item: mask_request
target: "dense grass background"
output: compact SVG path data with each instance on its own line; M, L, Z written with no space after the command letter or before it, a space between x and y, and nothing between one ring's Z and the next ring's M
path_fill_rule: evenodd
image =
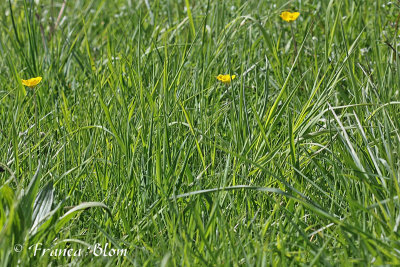
M0 74L0 265L71 265L202 266L373 265L400 264L399 224L400 126L399 92L400 86L398 46L400 3L376 0L308 1L246 1L242 0L210 1L169 0L141 1L59 0L33 1L11 0L1 2ZM40 242L46 248L85 248L96 243L127 249L127 257L69 257L33 256L29 247ZM22 86L20 79L43 75L43 82L34 91ZM302 13L296 22L290 24L280 19L279 14L286 9ZM236 74L237 78L229 85L220 84L214 77L226 73ZM13 250L19 243L23 249L19 254ZM294 51L293 29L298 55Z

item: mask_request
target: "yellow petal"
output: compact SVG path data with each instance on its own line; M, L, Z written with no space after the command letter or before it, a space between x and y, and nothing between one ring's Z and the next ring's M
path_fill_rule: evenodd
M291 13L286 11L285 11L283 12L282 12L280 16L283 20L288 21L290 21L291 15Z
M298 12L293 12L292 15L292 19L293 21L297 19L299 17L300 13Z
M294 21L298 18L300 14L299 12L294 12L292 13L290 12L285 11L281 13L280 17L284 20L288 22L293 21Z
M39 77L32 78L27 80L23 80L22 78L22 84L25 86L29 86L27 87L33 88L41 82L42 78L42 77L39 76Z
M233 80L236 76L236 75L229 76L231 75L227 74L224 75L221 74L216 77L216 78L223 83L230 83L232 79Z

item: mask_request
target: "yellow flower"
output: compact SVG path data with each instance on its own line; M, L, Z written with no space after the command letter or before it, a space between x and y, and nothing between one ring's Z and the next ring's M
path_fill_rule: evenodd
M235 79L236 75L232 75L232 76L228 74L224 75L221 74L216 77L219 81L220 81L226 84L231 82L231 80Z
M25 86L27 86L31 88L32 90L35 87L41 82L42 78L43 77L35 77L37 78L32 78L27 80L23 80L22 78L22 84Z
M280 17L284 20L288 22L293 21L294 21L298 18L300 14L299 12L294 12L292 13L290 12L285 11L281 13Z

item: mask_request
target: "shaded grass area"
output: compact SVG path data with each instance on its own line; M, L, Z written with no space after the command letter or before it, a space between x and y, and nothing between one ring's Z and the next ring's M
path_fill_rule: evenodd
M400 8L397 2L377 1L168 1L54 1L39 2L7 1L1 4L0 69L0 234L0 262L1 266L22 264L123 265L151 266L156 265L216 266L359 265L399 264L399 124L399 87L398 20ZM31 247L38 243L47 248L85 248L97 244L127 250L127 256L99 257L91 254L79 257L34 256ZM43 75L43 82L33 90L23 87L19 80ZM278 15L285 10L300 11L300 17L290 25ZM215 78L219 74L236 74L237 78L228 84L222 84ZM23 251L15 253L15 245L21 245Z

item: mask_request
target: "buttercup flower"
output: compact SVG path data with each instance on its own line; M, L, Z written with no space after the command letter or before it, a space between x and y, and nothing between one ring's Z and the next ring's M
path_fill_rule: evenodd
M294 13L285 11L281 13L280 17L284 20L288 22L294 21L299 17L300 13L298 12L292 12Z
M22 84L25 86L27 86L32 89L35 87L41 82L42 78L43 77L35 77L37 78L32 78L27 80L23 80L22 78Z
M221 74L216 77L216 78L223 83L227 84L231 82L231 80L235 79L236 75L232 75L232 76L228 74L224 75Z

